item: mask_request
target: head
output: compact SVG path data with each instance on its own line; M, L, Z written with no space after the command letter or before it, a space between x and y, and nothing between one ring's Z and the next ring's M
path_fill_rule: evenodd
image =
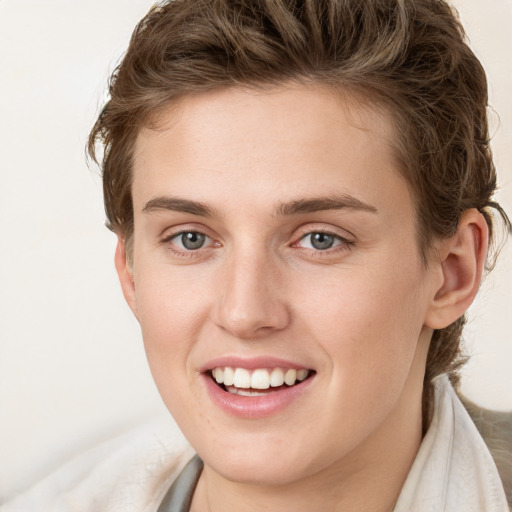
M109 100L90 135L89 150L94 159L98 142L104 146L102 161L105 205L109 227L123 240L129 262L133 260L134 212L132 192L135 152L144 130L161 129L164 117L197 97L242 89L264 94L286 87L300 86L326 90L340 98L347 108L377 111L390 125L385 137L399 174L412 198L415 242L421 263L427 269L435 256L439 242L454 236L466 212L474 210L484 216L491 240L493 235L493 219L490 209L500 207L491 200L496 187L496 176L489 145L486 77L481 65L466 43L464 33L455 13L443 0L383 0L368 2L349 0L281 0L275 1L175 0L160 4L151 10L136 28L126 54L111 79ZM461 361L460 342L464 319L462 315L448 325L434 329L429 345L423 387L423 419L427 425L432 401L432 379L445 371L454 378Z

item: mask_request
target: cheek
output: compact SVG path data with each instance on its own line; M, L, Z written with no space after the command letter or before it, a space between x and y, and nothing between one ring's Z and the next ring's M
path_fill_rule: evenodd
M178 372L182 378L184 372L190 377L189 356L207 315L207 295L200 293L205 284L191 273L182 272L165 265L161 266L152 264L144 266L139 273L135 272L135 289L139 322L141 327L146 354L156 383L161 390L173 382L179 383Z
M143 254L136 263L134 271L135 279L135 291L137 303L137 308L143 332L158 332L176 335L185 334L193 329L202 317L207 296L204 276L192 266L175 267L167 263L161 258L145 258Z
M332 360L334 378L341 380L352 379L364 383L374 381L384 383L395 375L405 376L410 367L423 325L425 307L422 295L422 274L420 265L404 267L391 262L379 269L374 265L374 272L362 271L341 272L337 278L331 279L324 292L310 293L308 301L304 303L302 317L318 343ZM309 286L309 290L320 289ZM298 295L306 292L297 290Z
M342 438L348 442L340 448L345 449L352 443L356 444L379 426L394 408L407 388L411 387L407 383L415 370L416 350L422 329L422 302L416 289L421 280L411 279L410 272L405 279L403 273L398 272L385 279L377 279L371 275L352 279L345 276L344 286L332 287L329 293L317 294L304 304L302 331L309 333L325 356L323 360L327 362L324 369L325 387L323 416L331 418L322 435L326 438ZM340 447L332 445L329 449L334 453Z
M204 306L190 282L176 281L176 275L166 272L146 271L136 286L136 290L139 318L146 355L153 378L164 403L171 412L175 420L189 433L195 429L198 422L194 399L191 395L195 375L190 364L190 356L193 351L204 316ZM200 423L208 424L209 418L203 418ZM191 418L195 419L189 424Z

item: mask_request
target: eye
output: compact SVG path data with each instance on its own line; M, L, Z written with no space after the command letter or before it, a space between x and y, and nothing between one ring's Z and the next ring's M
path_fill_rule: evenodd
M325 251L332 248L337 246L343 243L350 243L339 236L323 232L312 232L314 233L309 233L301 238L297 243L297 246L304 248L317 250L318 251Z
M170 238L169 241L180 249L187 251L194 251L202 248L206 245L210 245L212 241L211 238L204 234L200 232L194 231L185 231L187 232L182 232L175 235Z

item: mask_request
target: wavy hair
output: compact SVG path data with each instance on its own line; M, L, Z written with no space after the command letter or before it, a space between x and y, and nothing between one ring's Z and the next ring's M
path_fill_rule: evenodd
M488 98L486 77L482 66L468 45L463 28L455 11L444 0L174 0L156 4L136 27L125 55L110 79L108 101L89 135L88 152L102 169L107 226L124 237L129 249L133 231L133 212L131 192L133 151L140 128L151 124L159 113L183 96L231 86L263 88L290 81L326 85L350 96L350 92L388 110L397 134L394 148L400 168L414 194L419 249L426 265L432 240L453 236L463 211L474 207L484 215L490 229L491 243L494 237L492 208L499 213L510 231L510 222L501 208L492 198L496 188L496 174L490 147L487 116ZM454 382L463 360L459 343L465 320L462 316L452 325L434 332L427 359L423 398L424 429L428 423L433 399L432 378L447 372Z

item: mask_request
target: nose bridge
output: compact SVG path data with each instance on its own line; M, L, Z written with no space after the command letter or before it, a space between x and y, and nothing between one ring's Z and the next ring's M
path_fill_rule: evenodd
M233 335L239 338L249 338L256 337L274 330L284 329L288 322L288 313L284 297L284 290L280 285L279 266L276 258L267 247L254 243L238 244L225 263L223 276L222 291L219 295L217 318L218 324Z

